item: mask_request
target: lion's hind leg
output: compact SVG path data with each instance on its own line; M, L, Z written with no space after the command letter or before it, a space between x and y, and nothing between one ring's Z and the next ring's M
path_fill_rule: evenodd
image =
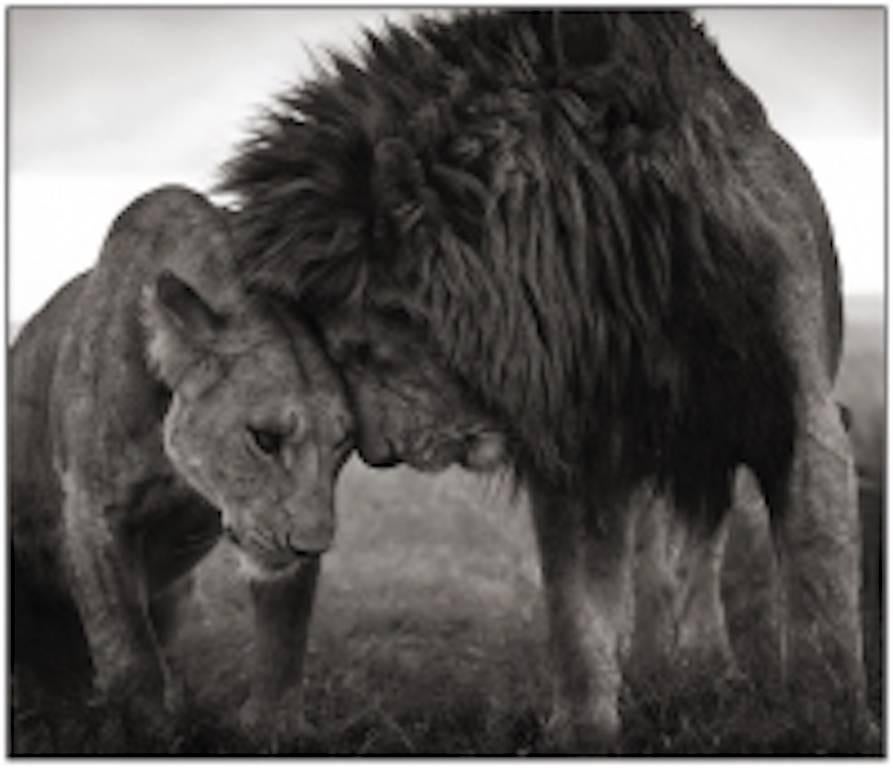
M860 539L856 480L850 444L838 409L831 397L807 396L798 416L791 461L785 472L770 468L758 472L768 505L779 564L782 629L781 654L786 683L794 695L798 710L819 733L839 726L842 713L866 714L861 622L859 609Z

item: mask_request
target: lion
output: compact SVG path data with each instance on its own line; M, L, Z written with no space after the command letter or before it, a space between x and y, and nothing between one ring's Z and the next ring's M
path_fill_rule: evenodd
M840 274L830 226L812 176L792 148L773 130L756 95L729 70L715 46L688 12L470 12L371 33L357 58L334 54L328 71L281 94L223 169L220 189L234 195L238 269L254 288L284 294L313 318L330 356L343 372L358 425L357 451L373 467L403 462L429 472L455 462L482 470L507 466L531 498L550 626L554 689L548 726L556 742L572 749L611 749L622 729L618 701L636 619L633 570L637 523L658 511L658 540L664 542L663 585L675 591L673 636L684 644L729 658L719 595L719 570L735 475L742 466L753 472L767 504L780 567L781 655L791 693L803 696L802 716L827 725L842 695L856 717L866 712L859 615L859 532L851 448L832 395L842 341Z
M231 240L225 215L197 193L171 185L137 198L113 223L95 268L66 284L24 328L12 349L10 386L12 426L11 513L15 593L14 662L66 695L80 696L92 672L97 690L161 728L176 707L178 688L158 646L173 630L183 580L223 534L237 548L253 598L256 637L252 689L242 714L250 722L297 717L303 654L320 560L334 538L333 482L352 447L352 418L340 380L309 331L284 309L246 294L234 278Z

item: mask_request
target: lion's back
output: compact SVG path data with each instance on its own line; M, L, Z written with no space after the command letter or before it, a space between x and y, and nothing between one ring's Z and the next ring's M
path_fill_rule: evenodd
M781 174L777 184L798 201L814 245L817 262L821 275L822 297L825 326L823 337L828 375L832 380L836 378L843 346L843 312L842 279L839 261L829 218L818 187L807 165L794 149L779 134L773 134L773 167Z

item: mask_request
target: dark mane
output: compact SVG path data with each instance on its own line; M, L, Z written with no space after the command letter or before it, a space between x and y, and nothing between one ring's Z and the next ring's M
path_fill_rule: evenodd
M468 13L449 20L419 20L411 31L390 27L380 38L370 34L357 60L334 56L330 71L283 94L226 170L222 188L237 195L239 252L249 279L319 308L347 301L405 309L425 330L448 368L518 435L520 464L560 484L609 489L655 475L694 508L727 492L723 484L704 489L703 477L721 475L745 457L760 462L787 462L791 452L793 375L767 313L775 301L775 264L789 243L782 222L803 216L787 199L768 199L755 178L782 171L742 163L743 148L776 141L754 96L727 69L711 43L686 13ZM762 456L769 434L775 454Z

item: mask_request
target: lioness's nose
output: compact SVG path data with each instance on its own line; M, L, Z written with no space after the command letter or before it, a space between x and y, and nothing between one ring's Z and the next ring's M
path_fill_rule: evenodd
M291 550L299 554L321 554L331 547L335 533L335 517L332 497L324 494L322 498L305 498L303 504L299 501L291 510L291 521L285 542Z

